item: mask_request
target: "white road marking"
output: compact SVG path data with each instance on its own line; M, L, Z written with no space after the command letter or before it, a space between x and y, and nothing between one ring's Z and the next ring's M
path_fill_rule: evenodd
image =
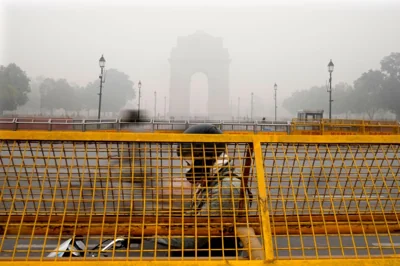
M390 243L372 243L373 246L389 247L400 247L400 243L392 243L394 244Z

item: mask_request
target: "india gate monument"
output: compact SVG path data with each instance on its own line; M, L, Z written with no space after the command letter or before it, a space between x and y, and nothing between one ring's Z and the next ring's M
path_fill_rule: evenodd
M191 76L199 72L204 73L208 78L208 103L207 110L209 119L224 119L230 117L229 94L229 69L230 61L228 50L223 47L223 42L222 38L212 36L202 31L196 31L194 34L183 37L178 37L177 46L172 49L170 59L170 84L169 107L169 117L190 117L190 88Z

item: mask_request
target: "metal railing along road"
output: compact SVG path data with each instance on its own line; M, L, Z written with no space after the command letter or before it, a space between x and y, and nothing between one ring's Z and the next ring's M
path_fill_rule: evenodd
M160 132L165 131L182 132L190 126L203 123L211 123L215 125L223 131L246 132L264 132L262 133L272 132L284 134L288 134L290 126L287 122L259 121L249 122L211 120L192 121L188 120L151 120L135 123L124 122L119 119L112 119L92 120L88 119L84 120L68 119L43 119L37 118L27 119L15 118L11 119L7 118L0 118L0 129L7 130L69 130L82 131L105 130L112 130L117 131L129 129L130 131L143 132Z

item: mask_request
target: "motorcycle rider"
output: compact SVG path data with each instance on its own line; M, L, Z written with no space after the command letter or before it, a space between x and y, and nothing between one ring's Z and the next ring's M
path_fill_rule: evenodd
M195 189L190 210L186 211L186 215L209 216L217 216L222 217L229 216L234 217L234 211L238 216L239 205L242 189L241 174L231 165L232 161L229 157L225 143L183 143L178 145L177 154L182 160L186 162L189 169L186 173L185 178ZM222 249L225 256L237 256L236 251L241 244L239 240L232 237L216 238L200 237L196 239L192 238L184 238L158 239L159 244L169 245L175 249L183 249L184 256L195 256L195 251L185 251L185 249L194 249L196 245L198 249L203 249L203 251L197 250L197 256L209 256L211 250L211 256L222 256ZM184 131L184 134L222 134L222 131L215 126L210 124L200 124L191 127ZM252 196L250 190L246 188L245 201L248 205ZM172 252L171 256L181 256L182 252Z

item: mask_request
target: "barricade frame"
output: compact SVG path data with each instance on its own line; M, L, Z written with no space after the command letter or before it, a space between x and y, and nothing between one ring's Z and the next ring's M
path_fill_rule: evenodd
M400 139L396 136L367 136L363 135L345 136L313 136L297 135L293 136L273 135L212 135L153 134L121 132L63 132L29 131L0 131L0 140L38 141L108 141L127 142L131 141L140 142L216 142L245 142L252 143L254 150L255 165L259 187L259 197L257 200L260 205L265 257L265 261L239 261L235 260L223 261L205 261L197 260L173 261L171 258L169 262L163 261L121 261L117 260L111 261L57 261L62 264L73 262L76 265L98 265L103 262L109 265L150 265L238 265L280 265L284 266L289 265L313 265L317 266L322 265L327 266L340 264L344 266L351 265L400 265L400 257L396 256L392 257L357 259L312 259L290 260L280 259L275 261L273 255L272 238L268 207L266 204L267 198L261 143L275 143L280 142L284 143L337 144L400 144ZM1 261L2 265L53 265L54 261L45 261L41 259L40 261L31 260L27 261Z

